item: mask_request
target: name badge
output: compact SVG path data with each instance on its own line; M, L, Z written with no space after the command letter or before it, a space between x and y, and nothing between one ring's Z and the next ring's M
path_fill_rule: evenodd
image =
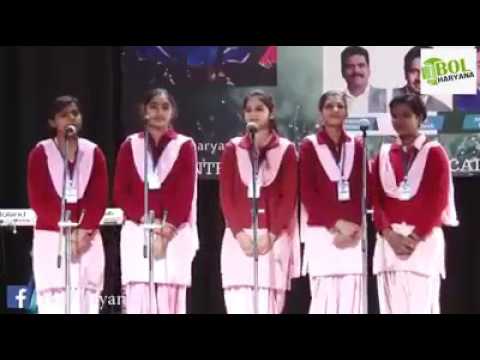
M403 201L407 201L411 199L411 188L407 180L403 180L400 185L400 200Z
M338 201L342 202L349 201L351 200L349 182L348 180L341 180L337 182L337 187Z
M67 180L66 195L66 203L70 204L74 204L77 203L78 199L77 188L76 188L73 180Z
M248 187L248 198L250 199L254 199L252 198L258 199L260 198L261 188L261 183L259 179L257 177L256 182L256 190L254 195L254 193L252 184L250 183Z

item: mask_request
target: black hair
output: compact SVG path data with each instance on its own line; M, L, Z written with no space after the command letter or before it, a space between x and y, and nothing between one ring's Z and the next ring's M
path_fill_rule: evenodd
M426 107L421 97L415 94L405 94L392 99L389 105L391 113L395 106L403 104L408 106L412 111L416 115L420 118L420 123L423 123L427 117L427 112Z
M272 95L268 94L262 90L257 89L252 91L244 98L243 105L243 109L244 111L249 100L255 97L259 99L269 110L270 114L274 114L275 106L274 101ZM269 125L271 130L278 132L278 128L276 119L273 115L269 121Z
M370 64L369 59L369 55L368 51L364 48L359 46L349 46L342 51L341 56L341 63L342 75L345 69L346 65L346 64L349 58L355 55L359 55L364 56L366 61L369 66Z

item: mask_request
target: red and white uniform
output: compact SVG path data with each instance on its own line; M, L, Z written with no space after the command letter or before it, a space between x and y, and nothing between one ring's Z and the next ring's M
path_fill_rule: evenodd
M155 211L155 217L161 220L165 209L168 215L166 221L176 228L177 233L168 245L165 259L154 260L154 281L156 285L156 308L158 313L186 313L186 288L191 285L191 264L199 246L196 219L197 179L197 168L196 147L194 141L190 138L169 130L160 140L157 146L150 140L149 162L151 170L156 175L160 185L158 189L150 189L148 194L149 200L149 209ZM126 213L126 221L121 233L121 260L122 282L126 297L126 312L131 313L148 313L148 281L149 277L148 260L143 256L144 236L144 229L139 223L144 214L144 133L130 135L121 146L118 154L114 190L114 201Z
M300 251L296 211L297 193L297 160L294 146L291 142L274 133L270 142L259 154L260 163L258 177L260 188L258 230L258 236L270 232L278 237L271 251L264 255L259 255L258 267L259 293L259 313L281 313L284 305L286 291L290 289L291 279L300 275ZM243 252L235 236L239 232L243 230L252 237L252 203L248 196L248 188L252 180L252 165L249 153L252 143L249 136L232 138L226 145L221 159L220 178L220 194L221 204L226 223L221 252L221 271L226 305L228 313L253 313L254 260Z
M59 252L59 231L58 224L61 214L64 161L62 155L53 138L41 142L30 152L28 162L28 190L30 206L35 211L37 218L33 241L33 268L38 298L39 313L65 313L65 262L63 249L61 267L57 269L57 256ZM79 138L77 155L74 163L69 163L69 175L77 196L77 202L68 203L66 208L71 211L71 221L78 222L84 216L78 228L88 230L98 229L107 205L108 193L108 177L105 156L97 145L83 138ZM89 250L71 265L71 313L98 313L100 292L103 288L104 266L104 253L100 231L97 231Z
M409 150L404 151L399 140L392 144L384 144L372 167L372 192L374 208L374 222L378 232L373 262L373 271L377 275L380 307L381 313L439 313L440 276L445 277L445 244L441 225L458 226L455 208L453 182L447 153L437 141L426 141L425 135L419 135ZM419 242L411 256L397 256L388 242L379 234L388 227L402 235L407 236L414 232L425 241ZM402 200L400 183L405 179L406 159L410 162L411 166L406 176L411 189L409 200Z
M363 295L361 242L350 248L339 249L334 244L334 236L329 230L341 219L361 225L362 167L363 146L361 141L352 139L343 131L337 147L323 129L316 134L307 136L301 144L300 153L300 174L301 184L300 188L302 207L301 221L302 225L301 237L305 247L302 274L309 274L312 299L309 313L361 313ZM349 181L350 201L339 201L336 184L343 179Z

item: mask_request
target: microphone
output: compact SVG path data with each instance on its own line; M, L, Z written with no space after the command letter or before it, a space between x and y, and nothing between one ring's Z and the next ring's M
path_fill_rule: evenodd
M78 131L77 127L74 125L68 125L65 129L65 137L73 137L77 135Z
M248 122L250 123L247 123L246 128L247 132L248 132L253 135L258 131L258 127L256 123L252 122Z
M364 132L370 128L370 123L368 119L361 119L359 123L360 123L360 130Z

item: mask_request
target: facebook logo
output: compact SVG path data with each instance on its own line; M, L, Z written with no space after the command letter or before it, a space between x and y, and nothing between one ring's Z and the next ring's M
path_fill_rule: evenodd
M7 286L7 309L24 309L28 306L29 298L31 294L28 293L28 286Z

